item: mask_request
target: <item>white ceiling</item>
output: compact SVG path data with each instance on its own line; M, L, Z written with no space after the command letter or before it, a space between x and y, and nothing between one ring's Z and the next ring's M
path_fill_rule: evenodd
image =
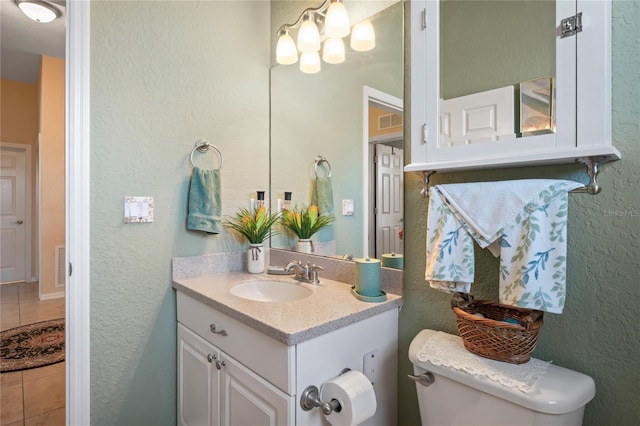
M61 16L50 23L39 23L31 20L22 13L13 0L0 0L0 40L1 50L0 65L2 78L29 83L36 83L38 79L41 55L45 55L58 58L65 58L65 34L66 30L65 19L65 10L66 0L46 0L61 12Z

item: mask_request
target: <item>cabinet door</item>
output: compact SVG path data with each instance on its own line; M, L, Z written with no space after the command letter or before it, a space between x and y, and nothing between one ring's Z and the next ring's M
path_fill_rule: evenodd
M220 373L216 366L216 361L220 356L219 351L213 346L182 325L178 323L178 424L192 426L219 425L219 387Z
M491 16L502 21L495 25L479 18L475 21L483 28L475 33L460 30L474 27L463 23L468 22L471 8L456 2L413 0L411 4L411 161L404 171L455 171L473 169L563 163L573 163L581 157L601 157L606 160L620 159L620 154L611 144L611 78L610 73L611 1L595 1L581 0L546 2L510 2L528 8L524 10L507 9L497 2L486 2L504 11L506 15L499 17L487 9L485 17ZM546 76L531 73L530 65L548 54L555 55L553 79L549 86L537 89L517 100L517 107L485 97L496 88L487 76L501 75L506 79L494 82L504 88L514 86L520 95L520 82ZM533 27L555 37L547 52L536 56L523 47L525 42L541 41L537 46L547 46L545 36L524 33ZM548 4L555 7L555 17L543 12L537 13L539 17L549 16L550 21L532 25L525 13L531 5L544 6ZM556 29L563 28L562 20L571 17L579 12L584 28L572 36L562 37ZM461 69L463 74L456 80L461 83L474 82L470 90L454 95L442 90L456 85L443 83L443 77L456 75ZM551 120L553 131L539 131L523 128L520 123L531 113L530 119ZM440 20L451 7L467 11L468 15L455 15L460 25L440 25ZM506 108L513 132L498 132L498 118ZM510 41L522 36L520 45L507 47L495 44L505 33ZM450 139L453 122L462 123L462 139ZM475 86L482 101L467 97ZM442 99L457 105L453 110L443 106ZM509 29L508 23L514 23L518 30ZM480 53L478 58L470 57L470 53ZM468 47L464 49L450 49L455 46ZM507 14L523 19L509 19ZM496 133L489 137L483 132ZM474 7L485 7L476 2Z
M287 395L233 359L222 353L221 386L221 423L225 425L250 425L255 426L284 425L293 424L295 417L295 397Z

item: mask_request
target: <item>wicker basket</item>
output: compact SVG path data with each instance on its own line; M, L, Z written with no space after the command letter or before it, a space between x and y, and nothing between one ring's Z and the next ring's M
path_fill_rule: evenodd
M456 292L452 301L452 308L457 318L457 324L460 336L463 340L465 348L471 352L490 359L517 364L527 363L537 342L539 329L543 326L543 311L512 307L483 300L473 300L472 296ZM517 324L504 321L506 320L517 321Z

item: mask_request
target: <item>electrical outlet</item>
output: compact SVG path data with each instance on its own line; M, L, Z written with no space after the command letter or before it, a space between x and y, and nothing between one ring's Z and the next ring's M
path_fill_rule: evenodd
M342 202L342 215L346 216L350 216L354 215L354 200L352 199L343 199Z

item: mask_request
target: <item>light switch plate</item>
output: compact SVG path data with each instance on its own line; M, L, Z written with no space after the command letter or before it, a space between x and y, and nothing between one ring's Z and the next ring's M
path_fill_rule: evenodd
M124 223L149 223L153 222L153 212L154 208L153 203L153 197L131 196L124 196Z
M354 215L354 200L352 199L343 199L342 202L342 215L346 216L350 216Z

